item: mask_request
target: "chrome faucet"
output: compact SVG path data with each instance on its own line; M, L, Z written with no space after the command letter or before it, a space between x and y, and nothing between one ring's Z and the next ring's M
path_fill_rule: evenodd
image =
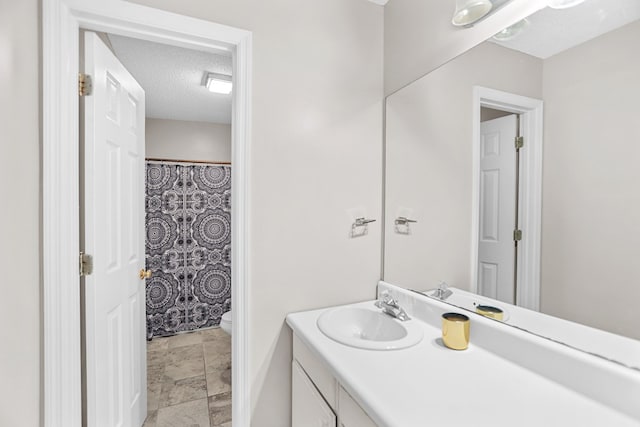
M434 289L432 294L429 296L431 296L440 300L443 301L450 297L453 293L454 292L449 289L448 290L448 285L443 281L441 281L438 286L438 288Z
M390 296L388 292L384 291L379 298L375 303L376 306L382 309L383 313L402 321L406 321L411 319L407 314L402 307L400 307L397 301Z

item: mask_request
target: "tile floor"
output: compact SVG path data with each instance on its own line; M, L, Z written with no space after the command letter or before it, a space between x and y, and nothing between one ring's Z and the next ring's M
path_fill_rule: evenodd
M218 328L187 333L165 338L155 338L147 343L148 417L143 427L231 427L231 337Z

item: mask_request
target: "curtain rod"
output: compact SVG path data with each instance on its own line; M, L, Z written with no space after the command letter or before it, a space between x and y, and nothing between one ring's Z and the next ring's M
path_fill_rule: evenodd
M155 158L145 158L146 161L162 162L181 163L207 164L216 165L231 165L231 162L212 161L192 160L167 159Z

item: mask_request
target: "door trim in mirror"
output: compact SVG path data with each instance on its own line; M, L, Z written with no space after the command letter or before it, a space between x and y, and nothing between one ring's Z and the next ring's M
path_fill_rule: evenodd
M520 227L523 231L523 237L518 246L517 263L517 296L516 305L538 311L540 307L541 211L543 143L543 101L475 85L473 91L472 184L471 257L471 291L478 294L478 267L479 213L480 203L479 196L480 174L479 166L480 152L480 132L481 106L520 114L522 135L526 144L520 155L520 177L519 192L520 198L519 221Z

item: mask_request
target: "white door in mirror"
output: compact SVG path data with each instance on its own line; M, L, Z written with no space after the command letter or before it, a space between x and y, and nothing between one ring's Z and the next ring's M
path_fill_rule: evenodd
M514 288L515 278L514 239L516 202L516 158L515 139L517 130L516 115L510 115L481 123L480 155L479 222L478 251L478 289L481 294L505 302L514 303L515 295Z

